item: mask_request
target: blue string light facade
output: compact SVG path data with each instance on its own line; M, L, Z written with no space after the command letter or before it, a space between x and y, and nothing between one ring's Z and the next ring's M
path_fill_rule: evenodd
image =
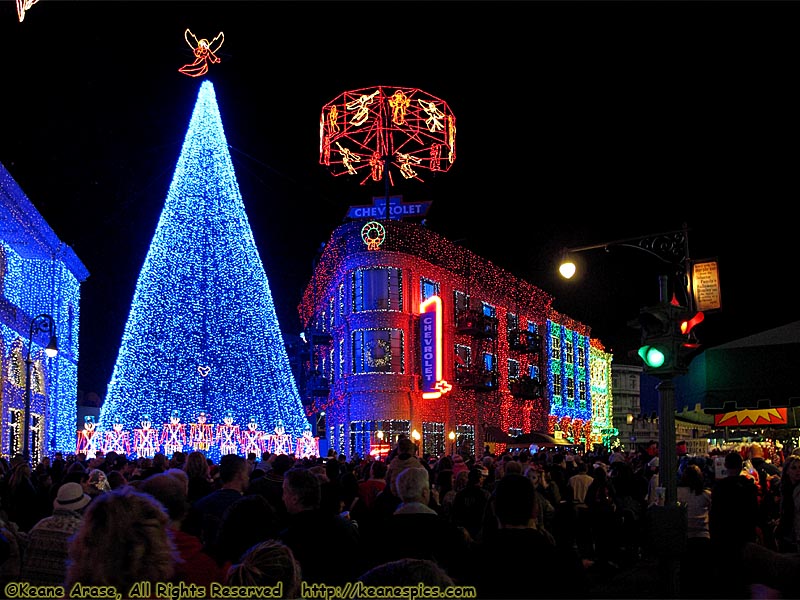
M245 429L250 417L254 415L261 429L270 434L280 420L288 434L299 438L307 423L278 322L269 283L250 228L227 145L213 85L208 80L202 83L163 210L139 276L114 369L100 415L101 426L107 427L118 417L129 431L139 427L143 416L148 415L153 425L160 428L176 410L188 428L204 410L210 423L221 424L226 412L232 411L234 423Z

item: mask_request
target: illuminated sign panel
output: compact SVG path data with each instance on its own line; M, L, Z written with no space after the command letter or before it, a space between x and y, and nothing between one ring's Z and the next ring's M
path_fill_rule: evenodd
M442 379L442 315L441 300L439 296L434 295L425 300L420 306L421 371L422 375L422 398L427 399L433 399L438 398L452 389L451 385Z

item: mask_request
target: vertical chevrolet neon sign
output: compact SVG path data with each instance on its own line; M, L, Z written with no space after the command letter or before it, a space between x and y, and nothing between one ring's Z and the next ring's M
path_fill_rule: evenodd
M435 399L450 391L452 387L449 383L442 379L442 311L441 300L439 296L435 295L430 297L420 304L420 329L421 351L422 393L423 399Z

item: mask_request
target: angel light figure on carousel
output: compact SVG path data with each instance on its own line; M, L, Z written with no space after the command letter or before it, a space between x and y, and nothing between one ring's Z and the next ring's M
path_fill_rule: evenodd
M298 437L296 446L295 455L298 458L314 458L319 457L319 438L314 436L313 435L310 424L306 424L302 436Z
M251 453L255 454L257 458L260 458L266 449L263 430L259 430L255 416L251 416L246 429L241 432L241 445L242 453L246 456Z
M192 450L207 453L209 450L214 440L214 425L207 422L207 413L204 411L200 411L197 417L197 422L190 424L190 445Z
M83 453L89 459L96 457L97 451L101 449L100 444L102 437L100 436L96 426L94 415L86 415L84 418L84 427L77 432L76 454Z
M292 454L294 447L293 441L291 435L286 434L284 425L282 420L278 419L277 423L274 429L275 433L267 436L267 451L274 454Z
M162 431L161 440L163 447L164 454L168 457L172 457L175 452L182 452L186 441L186 437L185 424L180 422L180 412L176 409L171 411L169 423L164 424Z
M134 450L138 458L153 458L159 448L159 433L157 429L152 426L151 416L144 414L140 420L140 427L134 429Z
M216 439L219 445L220 456L224 456L228 454L238 454L240 437L240 426L233 424L234 418L233 411L229 409L225 412L222 423L217 426Z
M128 457L131 452L131 448L130 435L128 431L123 429L123 423L119 417L115 416L113 420L112 428L106 431L104 435L103 445L102 449L106 455L110 452L114 452L122 456Z

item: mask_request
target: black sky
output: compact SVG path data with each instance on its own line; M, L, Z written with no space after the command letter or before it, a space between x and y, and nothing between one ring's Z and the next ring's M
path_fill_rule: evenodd
M794 286L797 111L796 73L798 8L795 3L473 2L164 2L39 1L19 24L13 1L0 4L0 35L6 52L2 65L0 159L61 239L71 245L91 273L82 289L79 388L105 394L136 280L158 219L201 82L176 71L193 57L182 36L188 26L201 38L226 33L220 63L210 69L243 198L269 280L285 336L300 330L296 308L317 248L343 219L349 205L367 204L384 189L330 175L318 162L318 117L323 105L345 91L375 85L415 87L447 101L458 121L457 159L450 171L395 188L407 200L432 200L427 225L556 296L555 308L591 326L595 336L621 355L638 345L638 332L626 326L642 306L658 302L657 266L634 251L584 253L592 270L579 283L559 281L553 268L559 249L676 229L688 223L691 257L719 259L723 307L697 331L705 344L712 345L797 320Z

